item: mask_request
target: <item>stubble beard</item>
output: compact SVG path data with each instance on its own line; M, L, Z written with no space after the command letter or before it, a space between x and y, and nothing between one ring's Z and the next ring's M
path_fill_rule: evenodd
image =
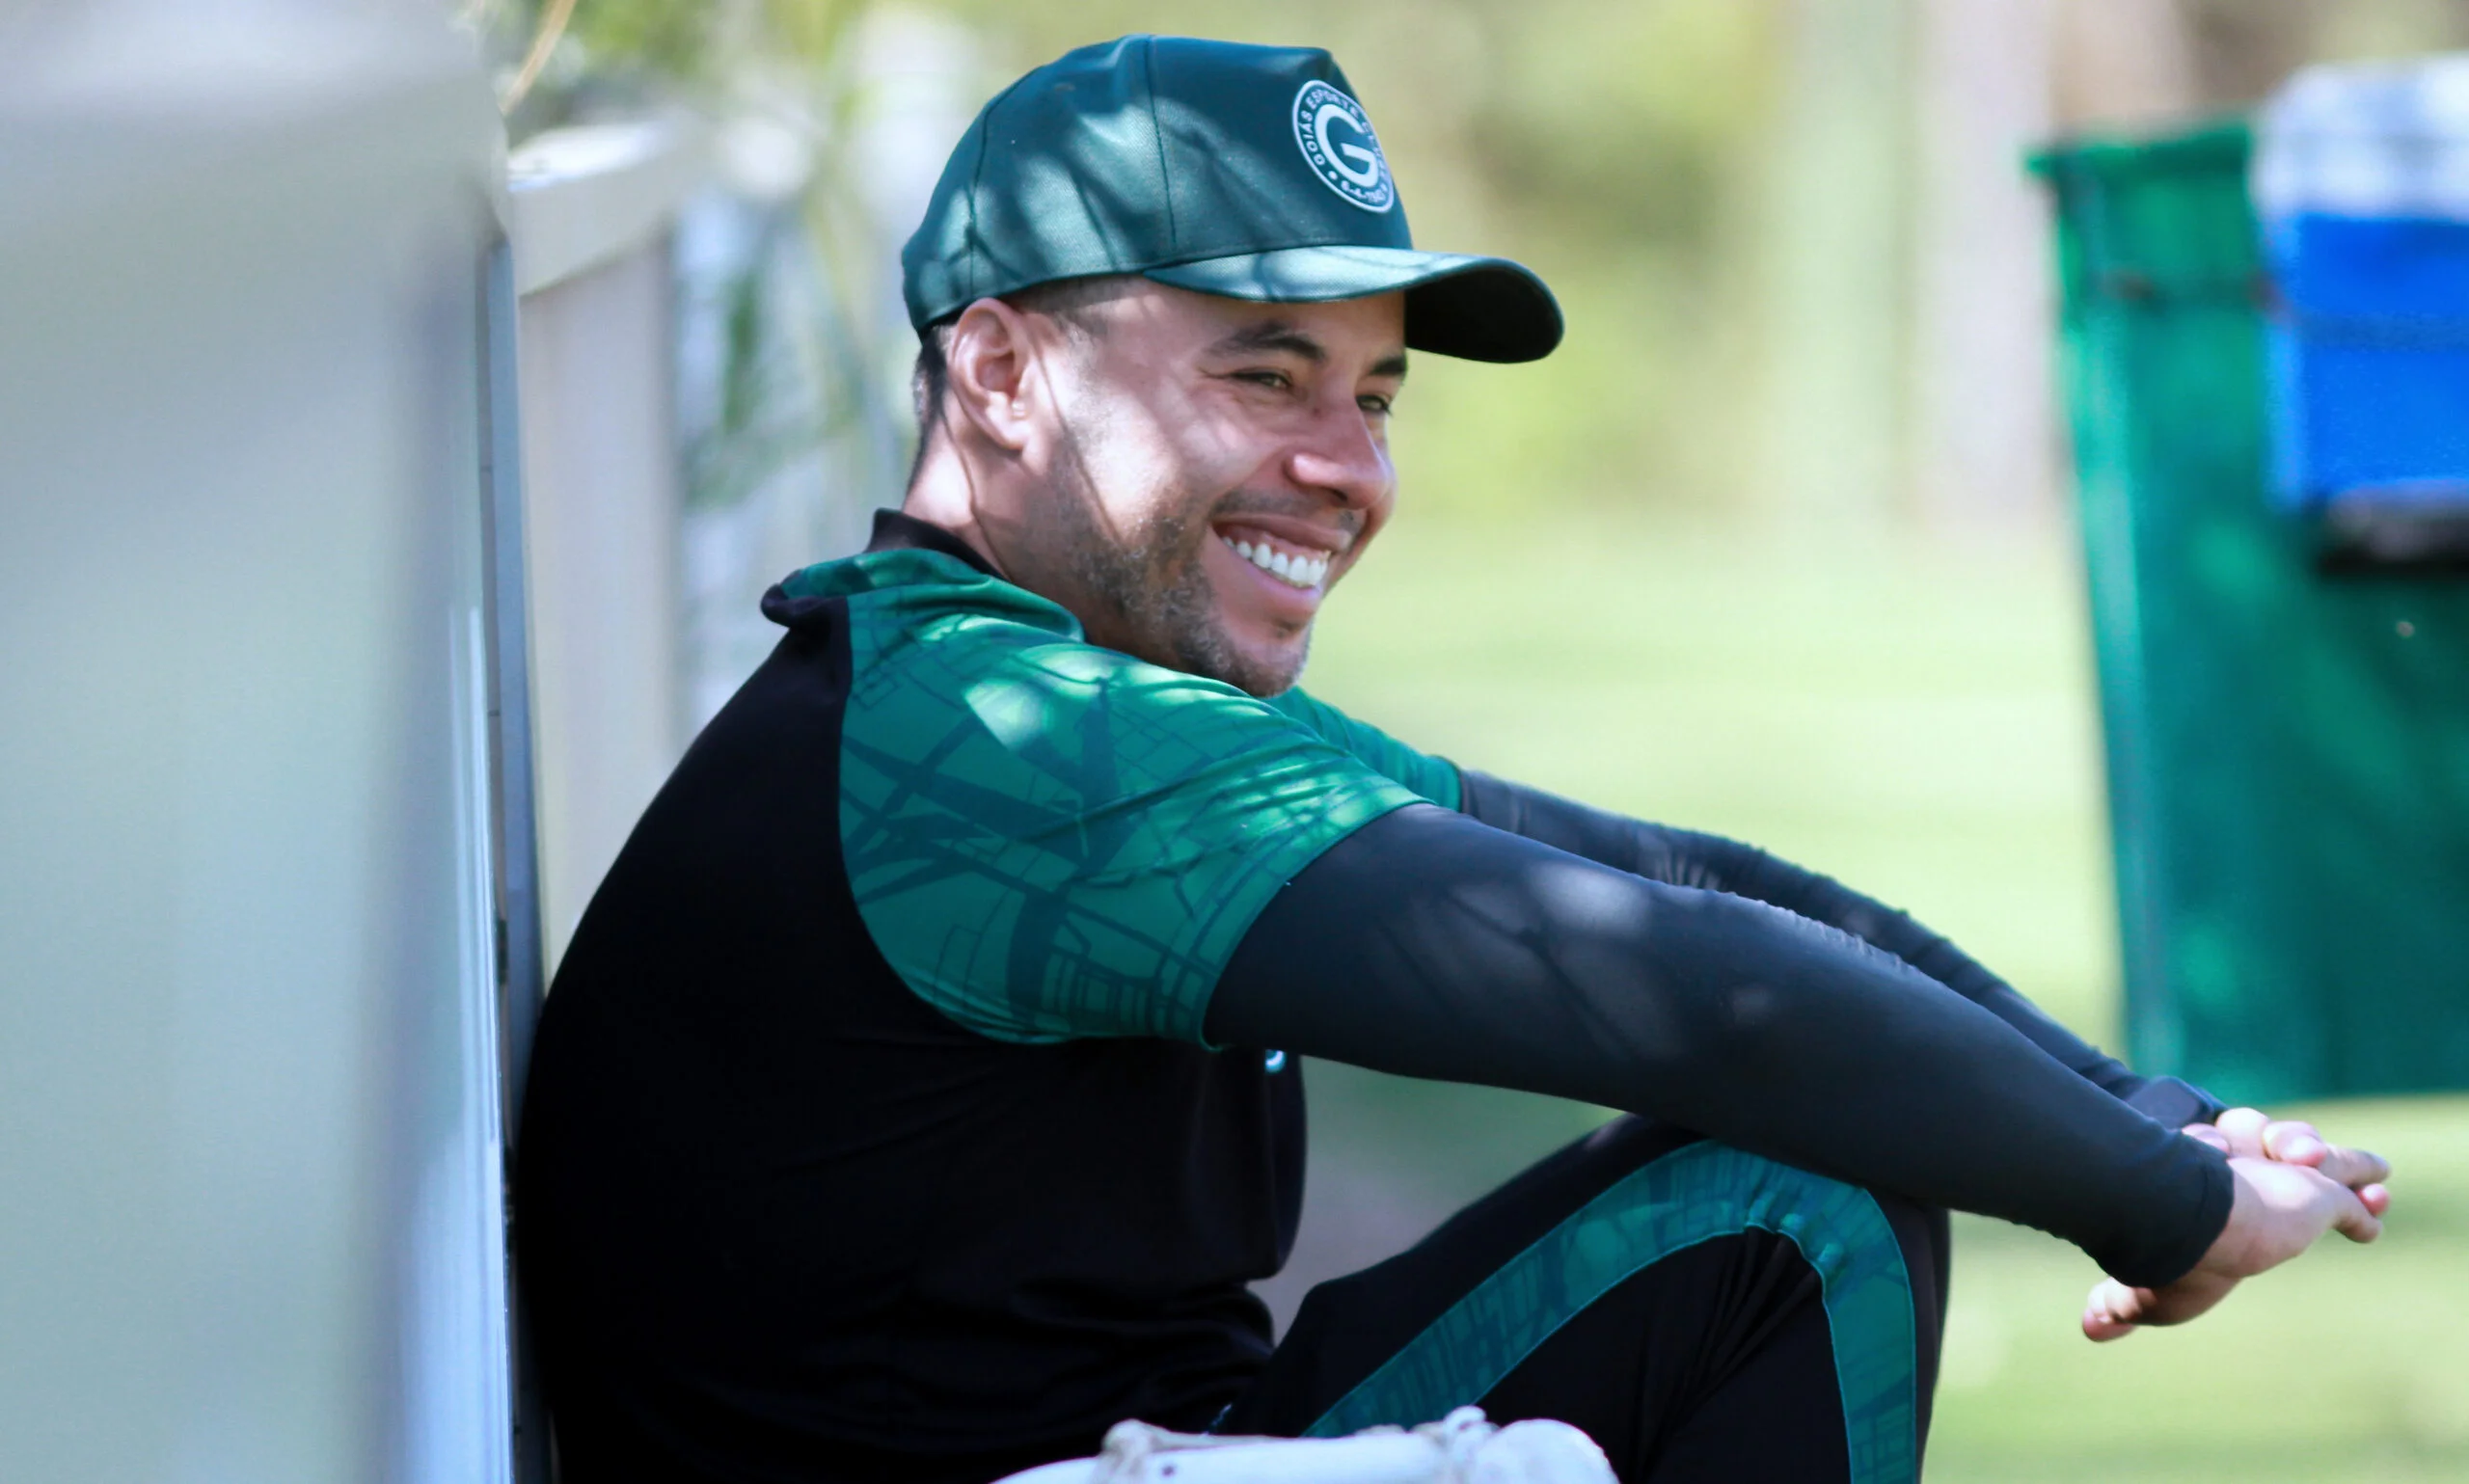
M1308 659L1310 634L1307 628L1290 656L1265 660L1241 651L1223 624L1203 560L1207 542L1217 539L1207 516L1183 514L1191 505L1178 502L1143 526L1117 535L1102 527L1079 499L1060 501L1076 526L1069 541L1074 579L1091 598L1111 609L1129 640L1127 652L1188 673L1227 683L1258 697L1274 697L1294 686Z

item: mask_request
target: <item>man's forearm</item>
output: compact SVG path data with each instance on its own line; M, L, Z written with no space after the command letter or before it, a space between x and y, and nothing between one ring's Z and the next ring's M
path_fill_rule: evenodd
M2127 1108L2063 1068L1998 1019L1889 957L1834 931L1744 898L1648 881L1427 806L1413 806L1364 826L1298 876L1257 920L1221 977L1207 1017L1211 1040L1298 1051L1406 1075L1518 1088L1638 1112L1827 1174L1927 1201L2024 1222L2076 1241L2114 1275L2146 1285L2172 1280L2201 1256L2226 1218L2230 1187L2221 1156Z
M2145 1078L2080 1039L1940 934L1905 914L1825 877L1731 839L1637 821L1470 769L1461 769L1464 812L1484 823L1653 880L1718 891L1760 901L1851 934L1905 961L1929 978L1991 1012L2081 1077L2171 1127L2214 1120L2225 1106L2179 1078Z

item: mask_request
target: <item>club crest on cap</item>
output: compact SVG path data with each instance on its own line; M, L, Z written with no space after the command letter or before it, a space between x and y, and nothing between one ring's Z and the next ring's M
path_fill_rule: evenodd
M1325 81L1312 80L1299 89L1293 103L1292 119L1296 141L1309 166L1329 188L1353 204L1371 212L1387 212L1396 202L1395 187L1367 113L1355 99Z

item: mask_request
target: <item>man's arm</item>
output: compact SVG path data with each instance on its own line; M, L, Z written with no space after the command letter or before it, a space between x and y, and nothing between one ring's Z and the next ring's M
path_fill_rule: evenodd
M1481 823L1652 880L1717 891L1759 901L1851 934L1893 956L1993 1013L2084 1079L2167 1126L2212 1122L2226 1107L2208 1093L2174 1077L2145 1078L2088 1044L1950 942L1909 916L1820 875L1723 837L1646 823L1473 770L1461 769L1463 811Z
M1504 1086L1636 1111L1801 1166L1929 1201L2034 1225L2080 1245L2112 1276L2138 1288L2158 1289L2192 1270L2224 1229L2235 1185L2221 1153L2141 1116L2065 1068L1992 1013L1942 989L1909 965L1833 930L1740 897L1650 881L1424 804L1399 810L1355 831L1301 872L1257 918L1217 982L1205 1027L1211 1042L1283 1048L1411 1076Z

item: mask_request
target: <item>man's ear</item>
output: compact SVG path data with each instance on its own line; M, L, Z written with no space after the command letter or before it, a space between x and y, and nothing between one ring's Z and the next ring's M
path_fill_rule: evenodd
M982 437L1006 451L1017 454L1024 449L1030 430L1028 417L1043 389L1036 374L1034 344L1025 316L997 298L982 298L969 305L952 325L946 355L948 392L960 416Z

